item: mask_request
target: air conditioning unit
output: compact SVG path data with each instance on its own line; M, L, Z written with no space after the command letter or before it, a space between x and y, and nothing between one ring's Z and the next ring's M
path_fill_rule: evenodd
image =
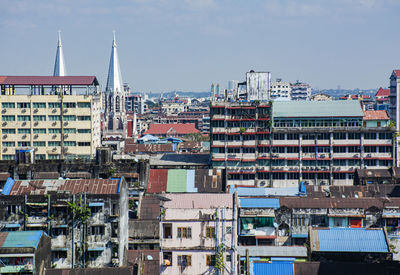
M67 113L68 111L68 109L64 109L63 112L63 113Z
M5 139L9 136L6 134L4 136L3 134L3 139Z
M54 122L53 121L52 126L55 126L56 124L56 122Z
M26 126L26 122L24 122L23 121L22 126Z
M54 139L58 136L55 134L51 137Z
M34 139L37 139L38 138L38 134L35 134L34 137Z
M68 122L64 122L64 124L62 125L67 126L68 124Z
M3 122L2 125L2 126L6 126L7 124L7 122Z
M22 139L25 139L27 136L25 133L22 137Z
M5 148L4 147L3 152L7 152L8 148Z
M54 152L58 149L55 147L51 150Z
M22 109L21 112L21 113L25 113L26 111L26 109Z
M56 113L57 111L58 110L54 109L53 108L52 113Z
M6 109L3 109L2 112L3 114L6 113Z
M37 126L39 123L37 120L34 124L34 126Z
M371 154L367 154L366 157L371 157L372 155Z
M34 109L34 111L32 112L37 113L38 111L38 109Z
M64 134L64 138L68 138L68 134Z

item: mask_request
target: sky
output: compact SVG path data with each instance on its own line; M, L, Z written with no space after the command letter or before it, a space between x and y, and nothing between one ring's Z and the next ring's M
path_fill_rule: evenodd
M400 0L199 0L0 0L1 11L0 16L0 75L52 75L57 44L58 30L61 30L64 55L68 75L95 75L103 87L105 87L113 35L115 29L123 81L128 82L132 90L139 92L192 91L209 91L212 83L220 83L221 87L226 87L228 80L244 81L246 71L271 71L272 79L281 78L285 81L303 81L318 89L332 88L353 89L369 89L388 86L391 72L395 68L400 69Z

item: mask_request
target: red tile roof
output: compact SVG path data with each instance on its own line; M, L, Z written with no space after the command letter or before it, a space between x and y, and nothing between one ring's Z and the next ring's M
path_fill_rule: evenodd
M68 191L72 194L75 194L85 192L89 194L117 194L119 191L119 185L120 179L113 180L107 179L76 179L74 180L23 180L15 181L10 191L9 195L14 195L45 194L49 191Z
M394 70L393 73L394 73L396 77L400 77L400 70Z
M150 124L150 128L144 133L144 135L148 134L159 135L166 135L170 133L175 133L179 135L185 134L198 133L200 131L196 129L194 123L186 123L184 124Z
M371 110L367 111L363 111L364 113L363 121L364 120L389 120L389 118L387 112L388 111L382 110Z
M384 89L381 87L378 91L375 96L378 97L388 97L390 94L390 89Z
M95 76L0 76L0 85L4 84L7 85L85 85L83 86L90 85L99 85L99 84Z

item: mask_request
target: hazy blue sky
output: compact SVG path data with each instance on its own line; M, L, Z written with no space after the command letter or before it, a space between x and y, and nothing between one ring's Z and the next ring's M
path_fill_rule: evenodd
M69 75L96 75L101 84L105 86L112 40L112 31L116 30L119 55L123 81L129 83L134 91L151 91L156 92L174 90L207 91L212 82L219 82L224 87L229 79L243 80L247 70L271 71L273 79L280 78L291 81L299 80L309 82L314 88L336 88L338 84L343 88L375 88L381 86L388 86L391 69L400 68L400 0L263 0L158 0L39 0L0 0L0 50L1 55L0 75L52 75L57 41L57 31L61 29L67 70Z

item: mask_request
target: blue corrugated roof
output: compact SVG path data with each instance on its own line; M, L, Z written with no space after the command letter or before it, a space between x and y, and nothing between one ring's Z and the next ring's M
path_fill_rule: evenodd
M319 250L316 251L337 252L389 252L388 246L386 240L384 231L381 229L350 228L349 228L332 228L328 229L318 229Z
M258 262L254 262L253 265L253 273L251 274L258 275L293 275L294 273L294 267L293 262L289 262L281 261L283 262L264 263Z
M279 199L275 198L240 198L240 207L243 208L272 208L276 209L280 207L280 204Z
M244 187L239 187L237 188L230 188L230 193L233 194L236 190L239 197L242 196L299 196L299 192L298 187L275 188L266 188Z
M87 206L92 207L103 207L104 206L104 202L89 202L89 205Z
M37 246L43 233L43 231L14 231L12 232L3 232L0 234L7 234L7 235L1 247L13 248L18 247L24 247L37 248Z
M3 195L9 195L10 192L14 183L14 180L13 179L9 177L7 180L3 189L2 192Z

